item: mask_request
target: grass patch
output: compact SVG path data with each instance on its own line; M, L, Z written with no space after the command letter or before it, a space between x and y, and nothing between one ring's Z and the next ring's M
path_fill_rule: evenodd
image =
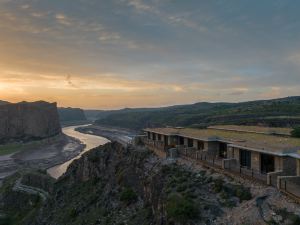
M6 155L10 154L15 153L22 150L23 148L22 144L8 144L6 145L0 145L0 156Z

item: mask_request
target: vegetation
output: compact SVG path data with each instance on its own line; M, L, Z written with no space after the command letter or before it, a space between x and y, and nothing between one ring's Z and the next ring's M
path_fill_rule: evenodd
M252 199L252 195L249 188L247 188L241 185L224 184L224 181L221 179L215 179L213 183L213 189L216 193L220 193L221 199L228 200L233 197L237 197L239 200L241 202L245 200L249 200ZM229 204L230 207L232 204L229 202L227 202L225 201L225 205L228 204Z
M132 188L128 187L127 187L121 192L120 196L120 200L128 204L130 204L136 202L136 201L138 197L136 193Z
M20 151L22 149L22 145L20 144L9 144L5 145L0 145L0 156L14 153Z
M291 133L292 137L300 138L300 127L297 127L293 129Z
M299 225L300 223L300 217L292 212L287 211L287 209L285 208L281 209L277 209L275 210L276 214L280 216L281 217L281 221L276 221L273 217L269 222L268 220L268 224L273 225L279 225L283 224L292 225Z
M197 218L199 213L196 204L189 198L176 194L172 194L167 200L166 209L168 217L174 219L175 221L182 222L186 222L190 220L195 219Z
M188 105L174 106L161 108L141 109L127 109L111 111L104 111L99 113L96 124L108 125L138 129L151 126L162 126L166 125L175 126L181 126L198 127L202 128L211 125L223 124L254 125L261 124L269 126L279 127L300 125L300 97L287 97L289 98L261 101L256 101L240 103L207 103L205 102Z

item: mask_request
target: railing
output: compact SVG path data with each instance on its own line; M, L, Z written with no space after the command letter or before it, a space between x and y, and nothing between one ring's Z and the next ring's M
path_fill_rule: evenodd
M283 191L288 194L292 196L297 198L299 201L300 197L300 176L286 176L284 177L278 177L278 183L279 181L278 188L282 191Z
M181 146L177 146L177 150L180 156L184 158L188 158L193 159L197 161L201 161L201 162L206 164L209 166L221 168L223 164L223 159L218 158L212 155L209 155L207 151L208 150L196 150L195 148L191 147Z
M267 183L267 174L264 174L257 170L250 168L245 167L238 165L234 166L229 167L231 168L227 168L227 170L248 178L255 179L256 179L265 183Z
M192 147L188 147L183 145L177 145L176 148L179 156L183 158L189 159L193 159L200 162L205 165L210 166L208 167L213 167L234 173L240 176L252 179L256 179L265 183L267 183L267 174L263 174L258 170L253 169L240 166L234 159L225 159L217 157L208 153L207 149L202 150L198 150ZM147 139L146 144L159 150L163 150L165 152L171 146L165 146L163 142L159 141L153 141Z

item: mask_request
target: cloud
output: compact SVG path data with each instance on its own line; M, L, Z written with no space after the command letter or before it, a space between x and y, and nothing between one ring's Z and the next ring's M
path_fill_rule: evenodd
M229 94L232 95L242 95L246 94L249 90L248 88L233 88L233 91Z
M52 100L62 98L63 104L77 104L73 96L95 96L87 104L95 106L107 96L107 104L113 101L113 107L129 105L151 105L183 103L201 100L222 101L237 101L299 94L300 84L300 61L298 45L300 34L297 22L299 17L298 4L287 0L280 7L271 1L258 7L257 2L230 3L222 1L177 1L141 0L83 1L75 0L67 7L62 7L54 1L43 2L27 0L15 1L3 0L0 4L0 68L1 96L7 96L13 86L27 95L10 94L10 98L26 98L32 99L35 94L39 96L38 91L43 92L40 97Z
M102 41L110 41L117 40L121 38L119 34L118 33L102 32L100 35L99 40Z
M59 13L60 14L56 14L55 17L58 23L62 24L63 25L69 26L73 23L71 21L66 15Z

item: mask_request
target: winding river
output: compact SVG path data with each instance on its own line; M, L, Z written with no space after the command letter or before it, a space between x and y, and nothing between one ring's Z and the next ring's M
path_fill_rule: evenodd
M82 143L86 145L86 146L82 152L77 156L70 160L62 164L57 165L47 170L48 174L57 179L59 177L65 172L70 164L76 159L80 158L82 154L100 145L103 145L110 141L109 140L103 137L88 134L84 134L79 132L75 130L77 127L82 127L83 125L79 125L81 126L72 126L63 128L63 133L64 133L69 136L79 139ZM89 125L84 125L86 126L88 126Z

